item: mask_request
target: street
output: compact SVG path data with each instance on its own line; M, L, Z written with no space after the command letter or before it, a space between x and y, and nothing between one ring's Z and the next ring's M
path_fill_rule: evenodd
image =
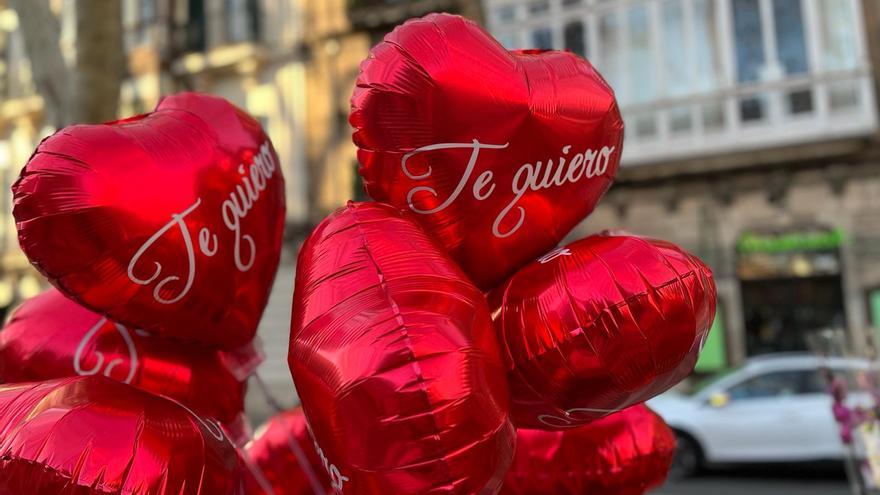
M822 467L818 468L812 467L789 467L778 470L769 467L753 468L720 471L704 474L698 477L670 484L652 493L652 495L778 495L787 493L801 495L851 495L842 469Z

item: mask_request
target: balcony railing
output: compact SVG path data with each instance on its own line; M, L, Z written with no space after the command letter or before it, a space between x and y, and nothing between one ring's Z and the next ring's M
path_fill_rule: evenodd
M627 126L623 163L628 166L654 163L870 135L877 132L877 105L865 37L861 0L483 0L490 29L507 48L546 48L569 49L590 59L616 90Z
M877 128L876 106L871 73L865 69L840 72L815 73L774 82L732 86L715 92L692 95L686 98L659 100L645 104L624 106L623 110L627 131L623 160L625 165L637 165L767 148L820 142L873 134Z

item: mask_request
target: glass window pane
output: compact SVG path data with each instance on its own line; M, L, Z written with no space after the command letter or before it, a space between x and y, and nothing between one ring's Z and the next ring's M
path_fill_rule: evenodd
M670 129L673 134L680 134L689 132L692 128L692 115L690 107L680 107L671 109L669 114L670 122Z
M798 371L787 371L773 372L754 377L729 389L728 392L732 400L767 398L814 393L816 378L812 375L812 371Z
M546 1L541 1L535 2L529 5L529 12L532 14L546 14L549 10L549 2L545 0Z
M787 96L788 104L788 113L792 115L807 113L811 113L813 110L813 92L809 89L802 89L789 92Z
M761 18L759 4L759 0L733 0L734 26L736 53L736 62L738 82L760 82L765 63L764 40L761 25Z
M552 38L552 33L550 28L540 28L532 31L532 48L541 49L553 49Z
M696 90L703 92L707 92L718 88L722 73L719 39L720 41L720 36L716 20L716 9L714 0L695 0L694 5L694 25L695 40L694 45L697 70Z
M844 70L856 68L858 64L857 44L855 24L856 20L849 0L823 0L818 3L820 10L819 17L823 43L823 67L828 70Z
M511 5L508 5L503 7L497 8L496 15L499 21L511 21L515 20L516 16L516 12L515 7Z
M621 64L622 54L621 44L619 39L620 29L618 18L613 12L602 16L599 23L599 34L601 50L600 65L600 71L614 90L622 103L625 99L621 85L622 77L622 68Z
M656 73L651 40L651 29L647 7L643 5L632 7L628 13L628 31L629 35L628 52L628 59L629 67L627 71L630 81L629 102L644 102L653 100L657 98Z
M672 96L680 96L690 93L690 81L685 54L687 50L687 44L685 39L684 14L680 0L668 0L663 4L662 17L664 45L663 66L665 70L666 94Z
M635 125L635 133L637 138L646 140L655 137L658 133L658 129L655 114L651 113L647 114L638 115L634 117Z
M586 52L584 26L581 21L575 21L566 25L564 30L565 48L572 51L580 56L584 57Z
M759 121L764 119L766 114L765 103L765 99L759 95L754 97L748 97L741 99L739 103L740 109L740 120L745 123Z
M808 72L808 64L807 51L804 33L803 15L801 9L801 0L773 0L773 6L778 56L785 74L802 74Z
M704 128L707 132L716 132L724 129L725 125L725 110L722 103L710 103L703 106L702 111L703 124Z
M858 84L851 82L845 82L841 83L836 83L829 86L829 104L830 108L833 112L837 112L845 110L850 110L859 106L860 100L860 94Z
M518 48L517 36L513 33L503 33L496 36L496 38L506 49L511 50Z

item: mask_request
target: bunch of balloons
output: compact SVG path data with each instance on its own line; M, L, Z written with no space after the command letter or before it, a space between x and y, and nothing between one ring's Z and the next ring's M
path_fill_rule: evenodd
M715 314L715 287L710 270L698 259L672 243L609 231L557 247L564 237L591 211L615 178L622 150L623 124L612 90L588 62L571 53L554 51L508 51L474 23L453 15L435 14L400 25L372 50L358 77L350 116L366 191L376 202L350 203L319 224L300 250L294 294L289 363L322 470L331 489L340 494L640 494L664 480L672 458L674 438L663 421L639 404L673 386L692 371Z
M19 306L0 334L0 493L78 495L125 493L144 495L219 495L244 493L241 463L236 449L251 438L244 414L245 382L262 358L253 339L279 262L285 206L284 184L277 155L258 122L222 98L186 93L163 99L154 112L113 123L68 126L42 142L13 186L15 218L22 250L54 287Z
M78 495L291 495L486 494L639 495L666 479L675 441L665 423L641 403L675 385L693 369L715 313L715 287L710 270L698 258L667 242L609 231L558 246L591 211L615 179L623 146L623 124L612 89L588 62L566 51L508 51L475 24L455 15L436 14L402 24L372 50L359 75L350 117L366 190L375 202L350 203L319 224L300 250L293 299L289 364L303 407L277 414L253 438L243 413L245 386L261 359L254 337L279 261L284 221L284 183L275 149L257 121L223 99L189 93L165 98L154 112L117 122L67 127L41 143L14 186L14 214L23 251L54 288L21 305L0 333L0 493Z

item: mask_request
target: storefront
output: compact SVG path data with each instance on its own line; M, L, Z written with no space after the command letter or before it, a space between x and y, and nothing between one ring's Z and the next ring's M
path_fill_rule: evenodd
M843 271L840 250L846 236L842 230L817 227L805 227L784 231L771 232L751 231L743 234L737 244L737 275L740 285L745 336L745 350L748 357L769 353L813 350L811 343L831 331L844 331L847 327L842 278Z

